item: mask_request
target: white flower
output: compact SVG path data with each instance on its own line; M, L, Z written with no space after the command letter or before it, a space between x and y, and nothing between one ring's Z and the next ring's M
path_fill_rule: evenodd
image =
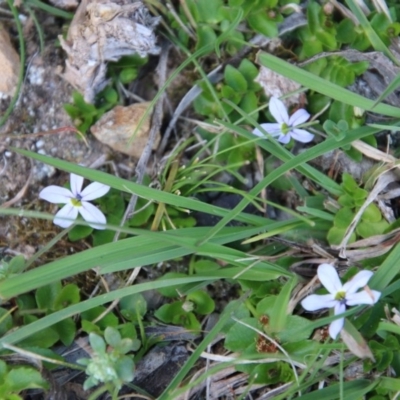
M335 268L329 264L321 264L318 268L317 273L320 281L330 294L322 295L311 295L305 298L301 303L304 309L308 311L315 311L324 308L334 308L334 314L337 315L346 311L346 306L351 306L365 304L370 305L375 304L379 299L382 293L369 289L368 287L364 290L358 292L359 289L366 286L373 273L367 270L363 270L359 272L349 281L343 285L342 284ZM329 327L329 333L331 338L335 339L344 326L344 318L339 318L332 322Z
M300 142L307 143L313 140L314 135L303 129L296 128L296 126L303 124L309 119L310 115L305 109L299 109L289 117L286 107L282 101L275 97L270 97L269 108L272 115L278 123L267 123L261 124L261 127L272 136L277 137L278 141L284 144L288 144L291 138ZM258 129L254 129L252 133L257 136L264 137L266 136Z
M84 178L74 174L70 174L70 182L71 190L63 187L52 185L45 188L39 193L39 198L43 199L52 203L59 204L65 204L65 206L58 211L53 220L54 224L64 228L71 226L79 213L89 224L92 228L99 229L105 229L104 224L106 224L106 218L100 210L88 201L104 196L109 191L110 187L100 183L94 182L89 185L83 190L82 189Z

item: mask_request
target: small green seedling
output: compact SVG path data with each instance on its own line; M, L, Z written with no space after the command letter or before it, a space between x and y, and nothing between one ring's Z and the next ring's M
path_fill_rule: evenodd
M124 383L132 382L134 375L134 362L132 356L126 354L132 351L136 351L140 346L140 341L126 338L122 338L117 329L109 327L104 330L104 338L94 333L89 334L89 341L93 351L92 357L78 360L79 364L86 366L86 373L88 377L84 383L84 390L90 389L100 383L104 383L110 387L114 398Z

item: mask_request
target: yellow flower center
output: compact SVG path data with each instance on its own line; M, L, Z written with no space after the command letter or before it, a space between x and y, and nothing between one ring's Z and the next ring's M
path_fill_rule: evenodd
M73 198L72 197L71 202L74 207L81 207L82 205L81 201L75 198Z
M335 296L335 300L340 301L341 301L345 300L346 294L346 292L342 291L341 292L337 292Z
M290 128L286 123L282 123L280 127L282 134L286 135L287 134L289 133L290 129Z

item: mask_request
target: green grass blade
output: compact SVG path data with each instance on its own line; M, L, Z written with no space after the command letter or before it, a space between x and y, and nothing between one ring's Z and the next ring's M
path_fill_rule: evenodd
M361 108L368 111L373 111L390 117L400 118L400 109L386 104L379 104L375 107L375 102L341 87L300 68L267 53L260 52L258 55L258 59L259 63L284 76L295 81L308 88L322 94L352 106Z
M229 212L223 208L208 204L192 198L186 198L170 193L151 188L99 171L87 168L62 160L60 160L47 156L21 149L11 148L15 152L35 159L60 169L80 175L88 179L108 185L118 190L128 193L137 195L142 198L175 206L185 209L198 211L218 216L224 216ZM256 225L264 225L266 222L265 218L244 213L238 217L238 221Z
M319 389L312 392L299 397L299 399L306 400L319 400L354 399L360 399L369 392L378 384L378 380L372 382L366 379L360 379L352 381L341 383L335 383L322 389ZM340 397L340 393L343 388L344 397Z
M204 338L202 342L198 345L196 349L165 390L157 400L171 400L177 398L173 393L173 391L178 388L178 387L200 357L201 353L206 350L208 345L209 345L222 329L234 311L239 305L241 301L237 300L236 301L230 302L228 306L224 311L220 317L218 321L212 329Z
M346 137L339 141L332 138L318 144L288 161L276 169L261 181L249 192L250 196L257 196L262 190L288 171L297 168L301 165L325 153L348 144L363 137L373 134L380 131L369 127L362 127L349 131ZM224 227L227 223L233 219L248 205L248 199L243 199L232 211L212 228L208 233L199 243L199 245L209 240ZM244 134L247 138L251 133L246 131L240 130L236 128L236 132ZM264 142L266 146L270 142L266 140Z
M397 244L392 250L388 256L375 273L368 284L371 288L380 291L384 290L400 271L400 261L399 263L400 255L400 244Z
M400 85L400 75L399 73L382 93L375 102L374 105L375 106L380 103L388 96L396 90Z
M212 254L241 267L232 272L233 276L241 272L247 267L247 263L238 263L234 261L248 257L245 253L224 247L223 244L245 239L259 230L255 228L245 228L226 228L212 243L199 247L194 244L207 232L209 228L189 228L164 232L145 232L143 235L96 247L52 262L19 275L0 282L0 299L10 298L53 282L61 280L96 267L101 267L101 273L109 273L145 265L150 265L196 253L208 255ZM264 262L249 270L245 276L249 279L274 279L281 275L291 275L286 270L268 262ZM257 275L261 270L265 275Z
M274 307L270 313L270 319L269 324L270 332L274 333L278 333L282 331L286 326L287 314L287 308L290 298L293 289L297 281L296 277L293 278L285 283L277 297Z
M49 14L66 19L67 20L72 20L74 16L74 14L52 6L43 2L39 0L24 0L27 4L40 9L44 11Z
M345 0L350 9L353 13L363 29L371 44L374 49L381 52L387 56L392 62L399 66L399 62L375 31L368 20L366 16L361 9L359 5L356 1L352 0Z
M53 313L9 333L0 338L0 349L4 343L14 344L24 339L69 317L76 315L93 308L133 294L140 293L151 290L167 287L206 281L212 282L219 278L215 277L199 277L176 278L168 280L143 283L106 293L91 299L83 301L79 303Z

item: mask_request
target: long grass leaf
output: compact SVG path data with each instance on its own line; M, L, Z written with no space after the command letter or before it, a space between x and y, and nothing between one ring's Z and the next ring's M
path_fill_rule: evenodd
M399 66L399 62L379 36L375 31L368 19L361 9L357 1L351 0L346 0L346 2L360 24L374 49L381 52L387 56L392 62Z
M282 75L293 80L310 89L344 103L370 111L397 118L400 118L400 109L386 104L379 104L375 107L375 102L341 87L331 82L317 76L309 72L276 57L266 53L260 52L258 55L258 60L261 64Z
M249 193L252 196L257 196L262 190L287 172L319 156L336 148L344 146L351 143L353 141L377 132L378 130L367 127L362 127L349 131L346 137L339 141L332 138L325 141L309 149L293 158L273 171L255 186ZM215 225L199 243L199 245L209 240L225 226L229 221L233 219L248 205L248 199L243 199L230 213ZM251 133L236 128L237 132L243 134L248 138Z

